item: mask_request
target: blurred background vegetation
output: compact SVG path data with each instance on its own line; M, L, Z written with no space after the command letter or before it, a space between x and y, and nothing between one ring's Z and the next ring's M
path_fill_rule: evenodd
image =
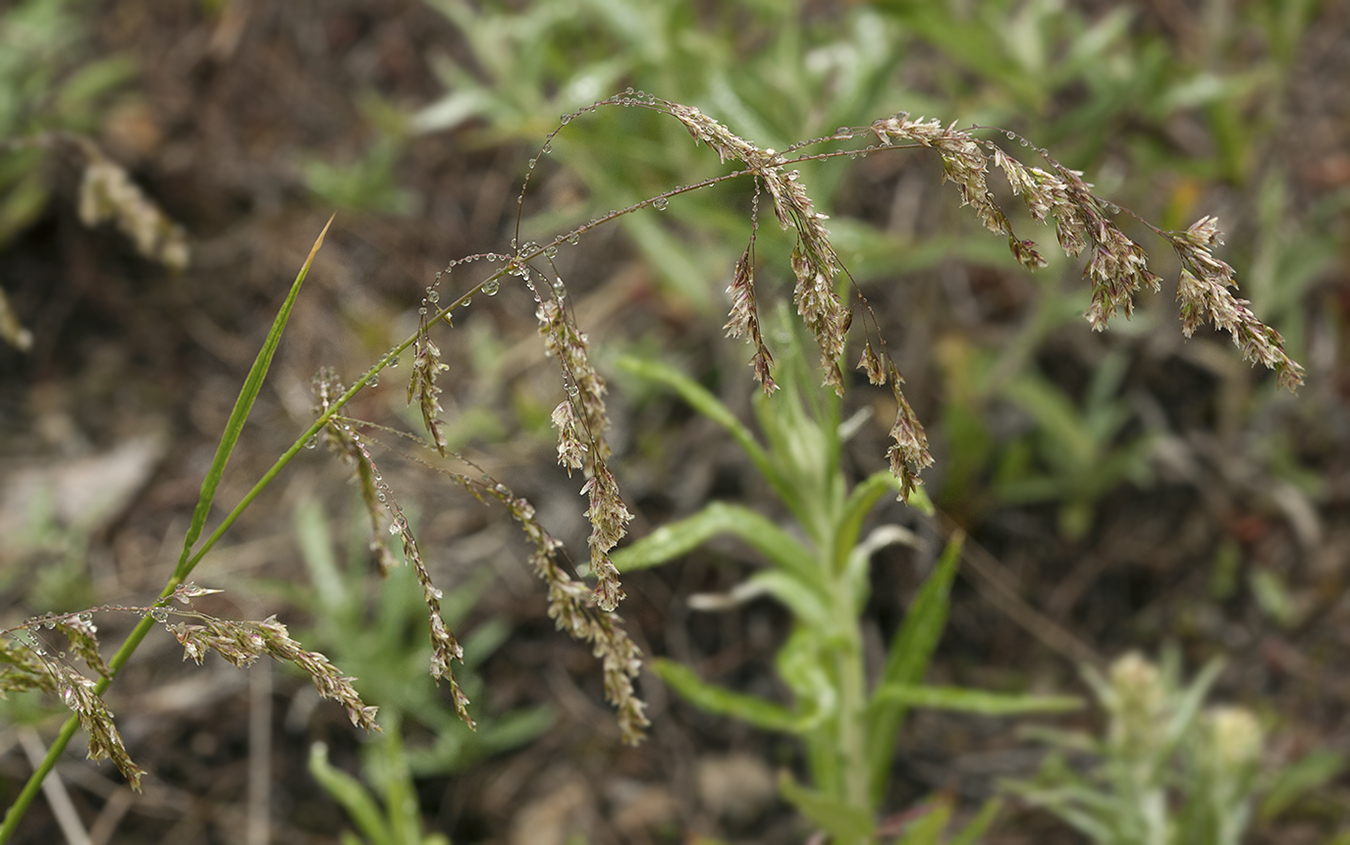
M0 8L0 504L3 619L143 596L166 571L162 546L180 523L284 282L331 211L340 212L231 476L242 491L308 418L308 377L323 364L353 377L415 324L417 300L438 269L469 252L507 251L514 236L536 241L670 188L728 171L681 127L643 110L613 108L576 118L543 149L562 117L627 87L697 107L754 142L779 149L899 112L1014 131L1092 181L1101 195L1168 229L1216 214L1243 294L1307 369L1307 386L1289 397L1218 334L1182 340L1169 287L1104 335L1087 330L1081 266L1061 257L1031 276L961 207L933 155L894 150L800 167L851 274L878 315L938 461L925 477L940 517L924 521L897 505L876 518L913 526L928 548L878 551L869 616L879 638L889 635L951 526L966 530L972 548L933 673L942 682L1080 692L1074 661L1175 644L1190 669L1229 658L1210 694L1258 712L1272 739L1269 766L1348 745L1346 562L1350 555L1346 318L1350 292L1350 9L1343 0L804 2L337 0L286 3L29 0ZM667 700L652 679L654 739L638 751L617 750L589 659L556 635L501 515L459 499L397 449L388 456L443 577L480 597L463 619L481 633L482 714L502 714L496 739L474 748L434 715L403 727L425 823L461 841L520 841L521 830L577 831L591 842L676 841L680 833L766 842L803 834L772 792L718 804L717 777L745 764L744 784L793 759L790 747ZM557 258L600 361L627 350L673 362L750 420L748 350L721 337L727 284L750 231L751 187L739 181L679 197L589 236ZM106 771L71 775L85 819L109 819L111 842L242 830L249 699L232 671L180 673L167 645L113 691L134 757L163 780L135 804L119 803ZM542 519L575 549L585 548L578 485L552 466L549 414L559 390L537 347L530 296L519 289L477 303L440 345L454 365L444 402L454 442L538 504ZM198 579L229 590L221 613L292 616L338 659L379 660L342 639L382 606L407 615L392 583L353 605L360 580L317 550L316 522L345 540L353 495L316 453ZM765 600L717 615L689 611L686 596L738 584L754 557L731 545L631 581L625 615L650 653L678 659L726 685L772 696L771 655L788 619ZM720 497L774 510L733 446L675 399L614 376L616 464L640 533ZM998 777L1034 772L1009 727L928 715L907 726L889 805L899 811L936 789L953 789L973 812ZM275 683L273 823L320 841L342 825L331 798L306 774L309 741L326 740L334 765L363 772L357 739L280 677ZM188 234L192 263L180 274L145 260L119 232L80 222L78 137L91 140ZM1342 780L1256 824L1261 841L1326 841L1341 831L1349 794ZM858 385L843 414L876 413L848 445L858 479L882 466L889 394ZM766 224L756 247L763 297L790 295L789 240ZM1013 809L989 841L1075 841L1040 813ZM393 371L356 413L414 430ZM14 750L1 773L7 797L27 770ZM41 707L15 704L5 723L42 723ZM406 632L393 622L370 635L393 647ZM538 159L523 205L514 201L530 159ZM69 491L112 490L95 508ZM171 689L146 706L125 690ZM1156 251L1156 269L1174 284L1175 262ZM29 842L54 830L36 810ZM1037 152L1009 140L1007 150L1034 165Z

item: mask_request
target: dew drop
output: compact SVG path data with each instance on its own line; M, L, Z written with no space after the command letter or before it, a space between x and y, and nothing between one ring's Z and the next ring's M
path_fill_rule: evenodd
M568 237L568 241L570 245L575 245L579 244L580 238L579 234L573 233Z
M668 199L665 197L658 197L653 200L653 205L656 210L661 211L665 210L668 206Z
M472 298L471 297L464 299L463 306L466 308L470 306L472 302Z
M371 375L367 382L367 387L377 387L379 383L380 374L377 372Z
M543 146L541 151L543 154L547 154L551 153L551 142L546 142Z
M574 384L569 383L566 387L566 391L567 395L574 398L579 395L579 388Z
M523 195L518 195L516 199L517 204L519 205L523 204Z
M537 166L538 160L537 158L531 158L528 163L528 167L532 170Z
M305 449L313 449L317 447L318 441L317 435L310 438L305 444Z
M155 621L161 623L165 623L169 616L168 611L163 608L151 608L150 614Z
M482 289L484 294L490 297L496 295L500 289L500 282L493 280L485 283Z
M428 312L428 308L425 306L421 306L418 310L419 315L426 316Z
M431 596L437 601L440 601L443 597L443 592L438 588L432 588L430 591Z
M436 304L439 300L439 292L435 290L428 290L426 297L428 302L432 304Z
M398 368L400 364L400 357L396 355L389 359L387 366L391 369L395 369Z
M568 124L572 118L572 114L563 114L560 119L560 123L564 125Z
M545 256L550 259L556 257L558 253L558 249L555 245L552 245L545 247L544 252Z

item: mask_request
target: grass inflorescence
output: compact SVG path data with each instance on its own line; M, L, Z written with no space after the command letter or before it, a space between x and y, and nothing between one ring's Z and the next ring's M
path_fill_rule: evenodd
M1 653L0 691L38 688L56 695L74 714L0 828L4 842L77 726L87 730L91 758L111 758L134 786L142 774L125 749L101 695L155 624L169 629L195 661L212 649L239 667L266 655L298 665L324 696L340 702L358 727L375 728L374 709L362 702L348 679L322 655L299 646L276 619L238 623L171 606L202 593L187 580L224 531L303 447L320 435L356 476L370 518L373 553L381 569L398 565L398 556L384 545L384 535L397 537L404 562L415 570L427 611L432 675L447 682L458 716L471 726L470 704L451 668L463 651L440 615L441 590L434 584L407 517L371 453L370 424L345 416L351 399L412 350L407 402L416 403L427 434L426 447L442 458L451 456L437 379L448 369L434 336L452 325L453 312L517 279L531 294L545 353L556 363L562 396L550 416L557 433L557 463L581 477L590 529L585 580L571 569L560 542L540 523L534 505L467 460L468 472L441 471L477 499L501 505L529 542L528 564L547 587L548 613L559 629L590 645L603 667L605 696L616 709L623 741L639 743L649 723L634 685L643 657L615 612L625 597L611 556L633 520L610 464L606 381L592 363L591 341L583 330L555 259L558 249L627 214L665 207L673 197L734 179L750 179L754 186L749 237L727 289L731 304L724 331L749 343L753 375L766 395L776 391L774 352L763 328L755 251L760 201L766 195L779 226L795 239L790 262L795 313L815 344L823 386L839 396L847 389L844 354L855 316L862 318L860 368L872 384L891 386L897 411L886 456L901 497L909 501L921 485L921 472L933 462L924 428L902 390L903 379L869 304L834 247L824 214L818 211L796 166L804 162L921 149L938 153L943 174L987 229L1007 238L1012 257L1029 270L1045 265L1039 244L1018 234L988 184L989 174L998 169L1033 220L1054 227L1057 243L1069 256L1087 256L1083 274L1093 291L1086 319L1094 330L1104 329L1117 314L1129 317L1139 291L1161 287L1145 249L1115 222L1122 213L1144 225L1177 253L1181 266L1177 292L1186 336L1206 322L1231 334L1245 358L1275 371L1280 386L1295 389L1303 371L1284 351L1281 335L1258 320L1235 292L1234 270L1212 253L1220 241L1216 221L1208 215L1181 232L1157 228L1094 193L1090 183L1037 148L1035 165L1018 160L987 136L1021 137L988 127L959 128L901 113L778 150L758 146L698 109L630 90L563 116L539 150L543 156L569 124L608 107L637 107L671 117L736 170L673 188L586 222L544 243L520 242L520 221L537 158L532 160L519 196L516 234L509 253L482 253L451 261L426 289L416 330L349 385L327 370L314 377L316 419L206 540L197 545L222 473L260 388L289 312L323 236L315 243L240 394L207 478L178 564L153 607L95 609L141 613L145 616L111 662L103 663L89 613L32 619L16 630L60 629L96 680L75 669L66 658L12 636ZM89 221L110 217L158 260L173 262L175 232L162 226L102 158L88 150ZM482 262L491 266L451 302L443 291Z

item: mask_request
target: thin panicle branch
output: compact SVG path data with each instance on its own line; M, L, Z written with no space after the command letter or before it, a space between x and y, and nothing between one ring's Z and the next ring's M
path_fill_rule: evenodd
M373 528L371 548L376 554L382 572L387 572L396 562L380 538L382 527L387 524L389 533L399 536L407 565L411 566L421 587L428 614L428 631L433 650L430 667L432 678L449 682L453 702L458 716L470 728L475 727L467 709L470 702L453 673L451 662L463 659L463 649L446 625L441 613L442 591L434 585L408 521L389 486L384 480L361 436L347 419L335 416L330 418L324 430L330 449L355 468ZM332 373L324 372L314 380L321 408L325 396L341 389Z

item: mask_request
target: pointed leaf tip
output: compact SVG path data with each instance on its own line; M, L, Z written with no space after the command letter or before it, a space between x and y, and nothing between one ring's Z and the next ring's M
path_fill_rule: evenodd
M306 273L321 247L328 231L336 216L336 212L334 212L324 226L313 245L303 265L301 272Z

